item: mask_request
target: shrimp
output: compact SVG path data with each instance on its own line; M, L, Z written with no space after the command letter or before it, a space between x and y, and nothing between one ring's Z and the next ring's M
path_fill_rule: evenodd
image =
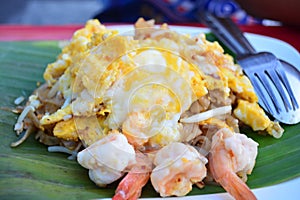
M137 161L128 173L122 180L119 184L114 196L112 199L115 200L125 200L129 199L133 200L139 198L141 194L143 186L147 183L150 177L150 173L152 169L152 161L145 155L141 153L136 153L136 159Z
M130 200L137 199L141 195L142 187L148 182L150 175L150 173L138 173L130 171L122 180L119 184L119 185L113 198L111 199L116 200L123 200L132 199Z
M181 135L179 131L179 127L177 116L173 116L173 118L169 119L164 119L165 115L165 111L158 106L152 108L150 112L146 111L142 111L132 112L128 114L128 116L122 125L122 130L123 134L127 137L129 143L136 148L141 150L146 148L153 149L159 149L164 146L170 143L181 140Z
M124 122L122 126L122 130L123 134L127 137L129 143L136 147L141 146L148 141L149 137L147 134L149 131L150 123L149 124L150 119L148 114L144 112L131 112Z
M212 175L216 182L220 183L223 188L232 195L235 199L239 200L246 199L256 199L253 193L245 183L246 179L242 180L236 173L241 175L248 176L245 174L251 174L253 168L255 164L255 160L257 155L257 148L258 144L243 134L235 133L226 128L222 128L212 137L212 145L209 156L209 168Z
M205 176L207 171L205 165L207 163L207 159L203 156L194 148L192 146L177 142L174 142L164 147L157 152L154 159L154 163L156 166L153 170L151 176L151 181L154 188L162 197L171 196L184 196L192 190L192 184L202 181Z
M124 174L124 170L129 166L136 162L135 157L135 153L134 149L128 142L124 135L115 130L111 132L106 136L100 140L92 144L92 145L78 153L77 157L78 163L89 170L89 178L99 186L105 186L115 181L120 178Z

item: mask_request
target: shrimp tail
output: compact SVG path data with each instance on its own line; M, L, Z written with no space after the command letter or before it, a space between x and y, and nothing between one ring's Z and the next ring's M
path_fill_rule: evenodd
M227 172L225 175L225 177L219 181L219 182L227 192L231 194L236 200L255 200L257 199L253 193L245 183L233 172Z
M230 194L237 200L255 200L257 199L253 193L250 189L246 184L246 183L241 180L234 172L227 170L227 171L220 174L214 166L215 165L209 164L209 168L215 180ZM211 162L213 160L211 155L210 154L210 158Z
M142 188L148 181L150 176L150 172L144 173L133 172L129 172L123 179L119 184L117 188L114 197L113 196L112 200L134 200L139 198L141 194L142 190Z

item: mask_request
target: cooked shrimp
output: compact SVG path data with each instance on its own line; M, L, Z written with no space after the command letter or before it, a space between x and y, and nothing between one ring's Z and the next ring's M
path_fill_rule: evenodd
M136 163L122 180L119 184L117 189L113 198L113 200L125 200L129 199L133 200L139 198L141 194L143 186L147 183L150 177L150 173L152 169L152 163L147 156L141 153L137 153L136 159L137 161Z
M181 135L179 131L179 126L176 118L180 116L175 116L170 120L165 119L165 111L158 106L152 108L150 112L143 111L133 112L130 113L122 125L122 130L123 134L127 137L129 143L135 147L141 150L147 148L158 149L170 143L181 140Z
M258 144L243 134L235 133L226 128L222 128L212 137L212 145L209 156L209 168L215 181L221 184L222 187L233 196L236 200L249 199L257 199L252 192L239 176L235 173L242 175L250 174L255 164L255 160L257 155L257 148Z
M206 175L206 169L205 164L207 163L207 159L203 156L195 149L192 146L177 142L174 142L164 147L155 154L154 163L156 166L152 172L151 177L151 181L153 186L158 193L163 197L175 195L176 196L183 196L192 190L192 186L193 184L201 181Z
M147 133L149 132L149 128L151 124L150 117L144 112L132 112L124 122L122 126L122 130L123 134L127 137L129 143L135 146L140 146L147 142L150 136Z
M113 182L120 178L124 174L124 170L130 165L135 164L135 153L134 149L128 142L125 136L117 131L113 131L100 140L78 153L77 157L78 163L89 170L89 178L99 186L104 186Z

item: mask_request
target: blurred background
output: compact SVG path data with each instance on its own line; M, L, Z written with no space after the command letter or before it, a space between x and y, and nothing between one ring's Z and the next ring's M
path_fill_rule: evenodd
M20 24L45 25L84 24L88 19L97 18L102 22L135 22L141 16L147 19L153 18L158 22L165 22L170 23L177 22L181 23L190 22L196 22L195 13L205 10L213 13L219 16L228 17L232 17L237 23L249 25L253 24L276 25L281 25L279 23L264 19L282 19L286 22L290 22L300 25L300 0L206 0L1 0L0 13L0 24ZM247 8L256 15L253 17L242 9ZM244 6L240 7L239 3Z
M2 0L0 8L0 24L33 24L37 25L46 24L79 24L85 23L88 19L92 18L103 9L103 1L97 0Z
M253 18L249 18L244 11L240 10L238 5L231 0L148 0L2 0L0 10L0 24L20 24L43 25L56 24L54 25L75 24L81 24L92 18L98 18L102 22L134 22L141 16L147 19L154 18L158 22L194 22L198 20L194 18L195 11L203 9L208 10L218 15L226 16L230 16L234 13L237 17L239 22L249 24L256 22Z

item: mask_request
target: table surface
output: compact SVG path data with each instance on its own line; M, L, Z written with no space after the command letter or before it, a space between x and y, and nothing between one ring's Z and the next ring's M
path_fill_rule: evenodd
M41 26L23 25L0 25L0 41L25 41L32 40L57 40L70 39L74 31L82 27L84 25L66 25L62 26L54 25ZM300 27L273 26L250 25L252 26L239 26L243 30L241 31L259 34L279 39L288 43L298 50L299 53L300 49ZM201 27L205 27L201 24L195 23L189 23L185 24L173 24L175 25L192 26ZM108 26L111 25L118 25L114 23L112 24L104 24Z

